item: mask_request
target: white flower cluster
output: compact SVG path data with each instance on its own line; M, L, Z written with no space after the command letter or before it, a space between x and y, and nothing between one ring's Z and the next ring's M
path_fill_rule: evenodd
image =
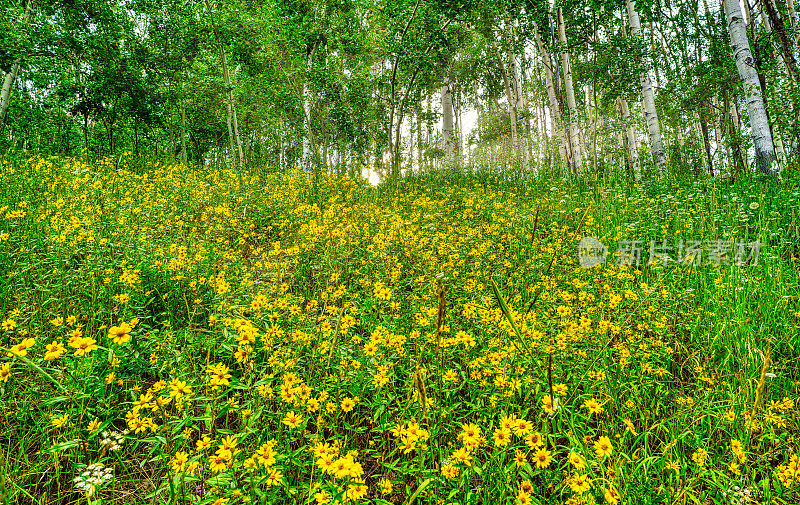
M753 502L751 495L751 492L749 488L741 488L740 486L733 484L735 485L730 486L727 491L723 493L724 497L729 499L732 505L744 505L749 504Z
M114 431L109 432L104 430L101 434L103 438L101 443L104 447L108 447L109 451L115 451L120 450L124 442L124 435L128 434L130 430L126 430L121 433Z
M105 466L100 462L89 465L77 478L76 476L73 480L77 489L86 493L87 497L92 497L98 487L113 479L113 469Z

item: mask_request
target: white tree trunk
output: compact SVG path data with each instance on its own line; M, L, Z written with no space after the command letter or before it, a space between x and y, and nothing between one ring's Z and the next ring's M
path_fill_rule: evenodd
M563 47L562 54L562 66L564 77L564 89L567 101L567 105L569 110L570 142L572 149L573 159L577 170L583 169L583 160L582 155L584 150L581 144L581 137L579 127L577 120L578 115L572 78L570 59L570 55L567 49L567 42L562 9L559 5L557 9L557 22L559 39Z
M303 129L304 133L302 140L302 162L305 167L310 167L311 156L310 149L310 104L308 96L308 87L305 81L302 88Z
M738 0L723 0L723 5L727 21L733 55L746 95L746 100L751 127L751 132L756 154L756 166L760 172L775 175L779 175L773 143L762 96L759 79L755 69L741 10Z
M524 166L529 168L531 159L534 155L534 147L535 123L528 98L525 94L526 85L529 81L529 73L526 73L526 64L528 61L526 58L525 48L523 47L519 60L517 81L519 84L519 97L522 114L524 129L523 139L524 151Z
M697 146L699 146L700 152L700 162L702 166L702 172L708 172L708 161L705 155L704 141L703 140L702 129L700 125L700 119L699 114L696 109L693 113L694 122L693 120L692 127L693 131L697 138Z
M519 120L525 108L525 100L522 89L522 81L521 66L517 61L515 54L509 48L508 55L510 63L510 69L509 76L511 81L514 94L514 106L515 120ZM518 136L517 142L525 145L519 145L518 149L522 150L524 154L524 166L528 168L529 162L529 153L528 148L529 142L524 132L522 138L526 141L521 143ZM526 130L523 127L523 132Z
M241 166L243 160L242 155L241 141L238 132L238 121L236 121L233 99L233 88L231 82L227 61L223 45L216 28L212 7L209 0L204 0L216 38L220 55L220 61L222 66L223 80L226 88L227 102L227 123L231 153L235 160L236 164ZM237 153L236 146L238 146L238 158Z
M562 117L554 86L552 61L549 53L543 44L539 33L538 26L534 23L534 34L539 52L540 52L543 64L545 76L545 83L549 100L551 131L552 135L558 135L561 140L559 147L562 162L565 166L570 167L572 161L569 137L566 134L562 125Z
M509 62L509 78L512 84L515 111L518 117L524 106L524 99L522 93L522 89L521 70L511 46L512 39L511 26L507 24L506 31L506 38L509 45L507 55Z
M645 72L640 77L642 101L645 117L648 129L648 133L653 160L659 170L659 174L662 175L666 164L663 142L660 125L655 105L653 87L649 72ZM626 4L630 27L634 36L641 36L641 26L638 14L636 11L632 0L626 0Z
M242 143L241 138L239 132L237 114L235 105L233 103L234 97L232 87L229 96L229 101L230 101L233 114L233 131L238 153L238 164L240 167L244 165L244 161Z
M792 35L794 40L796 44L800 44L800 32L798 32L798 26L797 17L794 5L793 0L787 0L787 7L790 19L790 25L792 28Z
M184 165L188 165L188 157L186 141L187 134L186 121L185 92L185 82L182 82L182 88L180 108L181 118L181 127L180 131L181 135L181 160Z
M301 93L303 116L303 126L304 134L302 140L302 163L305 168L310 169L313 159L311 150L313 143L313 134L311 128L311 104L308 91L308 84L307 79L304 75L304 79ZM314 44L307 57L306 70L310 70L311 65L318 46L318 44Z
M717 160L718 168L718 172L721 173L722 171L720 167L722 164L723 159L722 138L721 123L725 117L724 113L721 113L718 120L712 116L710 119L712 124L715 142L715 160ZM712 104L715 111L719 109L718 104L719 106L716 96L712 96Z
M11 70L6 74L1 92L0 93L0 127L4 126L5 119L10 102L11 90L18 74L20 65L20 58L17 58L13 64Z
M416 116L415 112L412 111L409 115L408 122L408 133L409 153L407 173L413 173L415 163L414 152L416 148L416 143L417 139L415 135L415 123L414 119Z
M787 157L784 146L780 129L778 125L774 123L772 130L775 151L778 163L780 167L786 166L787 161ZM777 49L774 49L773 54L775 58L778 62L781 69L791 79L793 75L790 71L786 63L783 53ZM760 14L766 33L770 35L774 33L773 27L766 13L762 2Z
M737 136L742 130L742 123L740 114L738 106L734 97L730 102L731 114L733 123L733 127ZM746 170L749 170L748 160L746 154L740 158L744 166L742 167Z
M232 91L229 84L229 77L227 71L227 67L225 60L224 52L220 44L220 54L223 65L223 79L226 87L227 107L227 114L226 119L229 136L229 142L232 157L236 158L235 144L233 126L233 110Z
M507 106L510 118L511 138L511 148L516 158L518 145L517 126L514 92L512 88L511 78L503 61L503 56L495 39L493 37L492 42L498 62L498 64L504 83L505 91L507 102Z
M594 104L595 108L595 112L593 115L592 110L593 104L589 86L584 86L585 112L589 125L589 137L584 137L583 144L585 148L584 153L584 158L587 163L592 162L594 170L597 168L596 147L597 131L600 119L596 113L596 104Z
M618 97L620 112L623 120L626 126L624 133L628 160L631 165L633 174L637 181L640 177L640 168L638 154L638 141L636 137L635 128L630 119L630 112L628 104L622 97Z
M457 160L461 160L462 153L461 122L461 110L457 95L453 95L454 126L454 131L453 140L455 144L454 151Z
M454 156L455 144L453 137L454 123L454 115L452 93L449 76L445 76L443 84L441 88L442 112L443 121L442 122L442 148L445 153L445 158L450 159Z
M0 130L2 130L10 103L11 94L11 90L18 75L21 62L21 56L18 56L15 60L10 71L6 75L3 84L2 90L0 90ZM27 25L30 18L31 12L32 0L26 2L23 23Z

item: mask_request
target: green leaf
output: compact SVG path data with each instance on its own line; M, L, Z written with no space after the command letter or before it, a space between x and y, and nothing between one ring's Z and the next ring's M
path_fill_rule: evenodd
M69 397L65 396L58 396L45 400L40 404L44 407L52 407L67 400L69 400Z
M45 453L51 454L73 448L79 446L79 440L75 439L76 440L72 440L53 445L46 450Z
M420 494L430 485L433 480L434 479L429 479L422 483L423 484L418 487L414 493L410 498L408 502L409 505L411 505Z
M52 383L63 393L68 395L68 392L65 387L51 376L43 369L25 357L14 354L14 357L18 359L23 362L41 375ZM7 353L11 353L7 348L0 347L0 352Z
M526 351L530 354L530 348L518 329L516 324L511 316L510 311L505 301L501 295L494 279L490 280L494 295L498 302L504 315L512 327L519 340L524 346ZM520 351L515 341L511 342L517 350Z

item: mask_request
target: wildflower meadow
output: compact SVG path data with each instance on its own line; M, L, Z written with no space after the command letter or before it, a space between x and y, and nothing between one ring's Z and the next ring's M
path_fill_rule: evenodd
M515 179L487 170L416 174L374 187L361 178L308 174L298 169L275 173L139 161L125 155L91 162L78 158L5 157L0 167L0 503L339 504L694 504L799 503L800 301L800 178L789 168L780 186L752 176L735 181L662 179L636 185L613 179L590 182L549 177ZM665 240L723 244L730 261L710 261L709 254L671 263L651 257L650 246ZM637 264L610 253L604 262L585 269L579 264L578 243L589 236L604 244L641 241L641 261ZM760 243L758 262L734 263L737 242Z

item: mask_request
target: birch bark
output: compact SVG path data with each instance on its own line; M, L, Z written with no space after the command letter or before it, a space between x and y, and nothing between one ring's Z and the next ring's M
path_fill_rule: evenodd
M188 164L188 156L186 142L187 131L186 130L186 119L185 96L185 83L182 82L182 88L180 108L181 118L181 126L180 130L181 136L181 159L183 164L186 165Z
M517 151L517 118L516 114L514 93L509 73L503 60L503 56L495 39L492 37L492 43L498 62L499 67L504 83L506 97L508 105L508 110L510 118L512 151L516 157Z
M653 87L649 72L645 72L640 77L642 100L646 122L648 129L652 158L659 171L662 176L666 163L662 135L658 117L655 105ZM630 28L634 36L641 36L641 26L638 14L636 11L632 0L626 0L626 4Z
M558 100L555 90L553 68L552 60L549 52L543 44L537 25L534 23L534 34L537 46L541 56L544 69L545 81L549 102L551 129L551 135L558 135L561 140L559 147L559 152L564 166L572 167L571 151L569 138L562 125L562 117Z
M769 21L767 25L770 33L776 33L780 42L782 58L782 62L786 69L789 76L794 79L797 71L797 64L792 49L792 45L786 32L786 28L775 4L774 0L761 0L762 9L766 12L765 22Z
M227 104L227 114L226 118L229 135L229 142L232 155L236 161L237 165L241 166L243 159L241 142L238 132L238 123L235 112L233 100L233 88L231 82L226 56L222 42L217 31L212 8L209 0L205 0L206 7L208 11L217 42L222 67L223 79L226 88Z
M2 90L0 90L0 132L4 126L6 115L9 107L11 95L11 90L18 75L22 58L19 55L14 61L11 69L6 75L3 84ZM26 24L30 18L32 0L26 3L23 23Z
M739 75L745 90L747 107L751 125L751 133L756 153L756 165L759 171L773 175L779 175L773 143L762 96L760 83L754 64L740 6L738 0L723 0L723 6L726 17L733 55Z
M619 97L618 99L621 116L626 126L624 136L626 140L626 153L631 166L634 178L638 180L640 176L640 167L638 155L638 143L636 136L635 129L630 119L630 111L627 101Z
M310 167L313 160L312 158L313 134L311 124L311 105L308 90L307 78L304 78L301 94L303 114L303 125L305 134L302 140L302 160L305 167ZM318 46L316 42L307 54L306 70L309 71Z
M512 87L514 94L514 112L516 121L519 121L525 108L525 101L522 90L522 84L521 65L517 63L516 56L510 48L507 53L509 61L510 70L509 75L512 83ZM524 156L524 166L529 166L529 160L528 141L520 142L519 135L516 143L518 151L522 149ZM528 139L530 128L523 127L523 138Z
M442 112L443 121L442 124L442 148L445 153L445 158L450 159L453 157L455 144L453 137L453 121L454 117L452 93L449 76L445 76L443 84L441 88Z
M579 127L577 121L577 109L573 84L570 60L570 54L567 48L567 42L562 9L559 5L557 9L557 20L559 40L562 45L562 66L564 77L564 89L567 101L567 105L569 110L569 127L570 141L574 163L577 171L583 169L583 161L582 154L584 150L581 144L581 139Z
M790 19L790 24L792 28L792 36L796 44L800 44L800 33L798 30L797 16L796 13L793 0L787 0L787 7Z
M787 158L780 128L777 124L773 124L771 130L774 143L775 151L778 163L781 167L786 166ZM774 55L780 67L791 79L796 73L791 70L785 55L776 49ZM765 13L765 6L767 2L763 1L760 16L767 35L774 33L773 24L770 17ZM769 113L766 118L769 120ZM762 85L762 90L764 89Z
M14 62L10 71L6 74L1 92L0 93L0 129L4 125L5 119L10 102L11 90L18 74L20 65L21 58L19 56Z

